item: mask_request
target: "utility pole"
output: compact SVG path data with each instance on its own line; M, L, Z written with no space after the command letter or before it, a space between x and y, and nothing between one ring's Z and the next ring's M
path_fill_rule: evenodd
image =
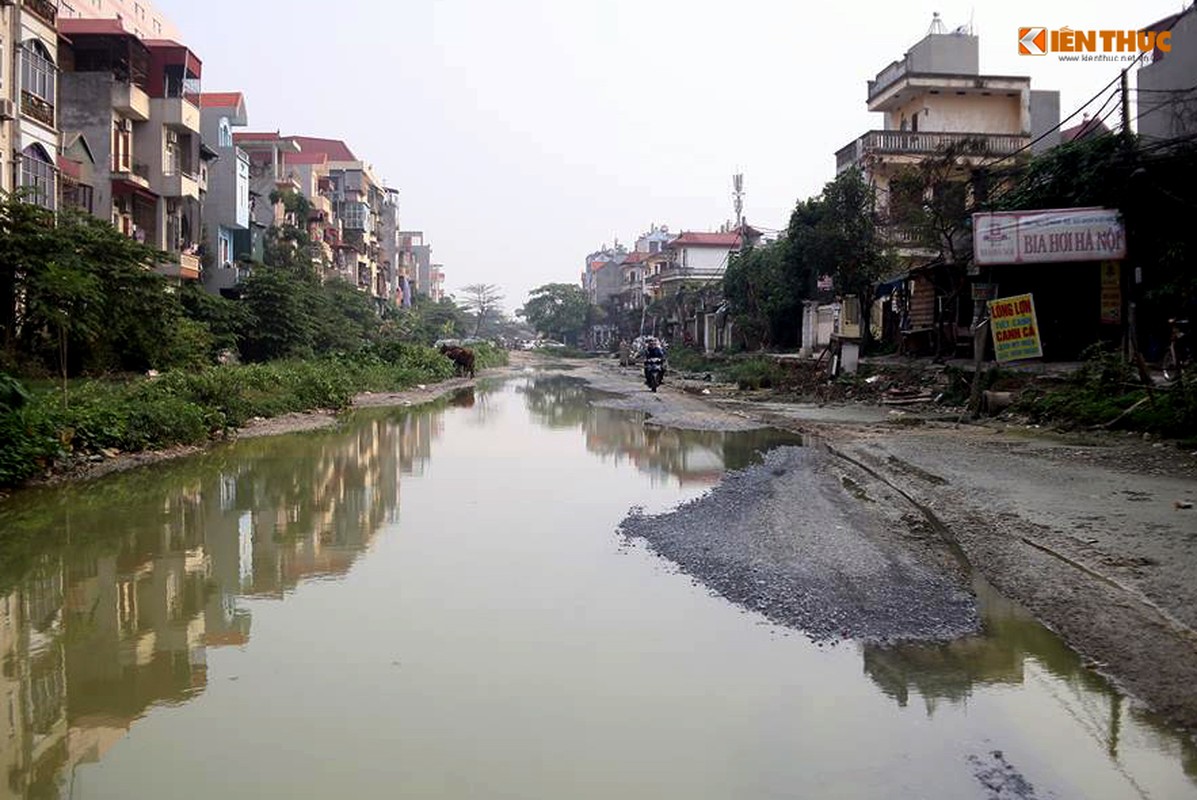
M1129 69L1123 69L1120 78L1120 90L1121 110L1122 132L1125 143L1129 144L1129 138L1131 134L1131 120L1129 104L1129 86L1128 75Z

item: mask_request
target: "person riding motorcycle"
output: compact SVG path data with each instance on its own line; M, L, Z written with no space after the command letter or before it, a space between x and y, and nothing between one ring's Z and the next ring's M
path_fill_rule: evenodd
M643 355L645 364L645 377L647 381L651 360L656 359L660 360L661 377L664 377L665 371L665 351L660 341L655 338L649 338L646 342Z

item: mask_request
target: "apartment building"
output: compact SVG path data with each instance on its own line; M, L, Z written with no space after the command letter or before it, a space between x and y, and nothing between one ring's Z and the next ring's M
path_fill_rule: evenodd
M149 0L58 0L58 15L64 19L113 19L120 20L124 29L142 39L166 39L181 41L182 37L177 27L172 23Z
M201 138L203 145L212 149L217 158L208 171L207 182L208 186L203 206L204 246L210 257L203 271L203 285L209 292L218 293L232 289L244 276L246 269L241 262L249 258L252 248L243 240L250 229L250 163L248 153L236 145L233 138L233 128L247 126L248 120L245 98L240 92L202 93L200 99ZM243 238L242 251L236 246L239 234Z
M406 230L398 232L400 255L401 275L407 278L414 294L429 296L431 287L431 245L425 242L423 231Z
M50 208L56 208L58 195L58 158L60 147L58 121L57 6L49 0L23 0L19 3L0 3L0 51L5 57L0 59L0 188L7 192L20 187L27 192L29 200Z
M199 99L202 63L188 48L170 40L142 40L125 29L120 19L61 19L59 48L61 118L65 135L77 145L82 140L93 157L90 211L111 222L121 231L168 254L158 271L171 277L192 281L200 277L201 200L205 187L205 162L201 147ZM74 159L63 157L64 182L72 177Z

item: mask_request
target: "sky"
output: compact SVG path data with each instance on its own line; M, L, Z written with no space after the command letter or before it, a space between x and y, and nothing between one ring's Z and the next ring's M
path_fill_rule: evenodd
M796 201L816 194L834 175L834 152L882 122L866 110L866 82L927 34L935 11L949 30L971 23L980 40L981 73L1031 76L1032 88L1060 90L1062 117L1081 106L1118 74L1117 64L1017 56L1017 28L1135 29L1182 9L1183 0L1055 0L811 3L753 0L719 3L702 0L357 0L155 0L160 10L180 28L185 42L203 61L203 90L245 92L251 129L340 138L400 195L401 226L424 232L451 294L474 282L500 285L508 313L521 306L531 288L550 282L577 283L587 254L616 240L629 246L654 223L679 230L712 230L732 218L731 175L744 173L746 220L757 227L783 229Z

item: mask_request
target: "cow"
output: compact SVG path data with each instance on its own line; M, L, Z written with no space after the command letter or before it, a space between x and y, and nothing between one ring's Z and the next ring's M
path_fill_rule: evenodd
M441 353L455 364L456 371L459 376L467 375L471 378L475 378L475 355L473 351L469 349L456 346L443 345L440 349Z

